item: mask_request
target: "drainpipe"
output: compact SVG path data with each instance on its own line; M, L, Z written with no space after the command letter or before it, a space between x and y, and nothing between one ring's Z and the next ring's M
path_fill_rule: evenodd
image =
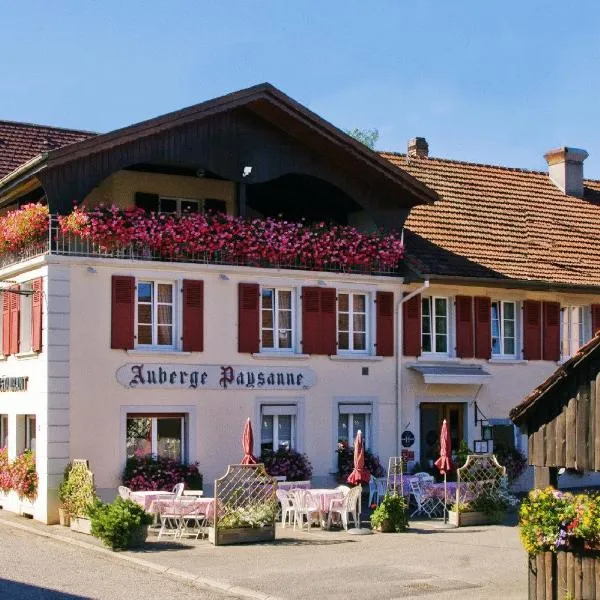
M403 347L403 304L429 287L430 283L427 278L421 287L409 293L405 296L401 295L398 301L396 310L397 314L396 322L397 324L397 335L396 346L397 350L396 357L396 456L401 456L401 441L402 425L401 414L402 392L402 369Z

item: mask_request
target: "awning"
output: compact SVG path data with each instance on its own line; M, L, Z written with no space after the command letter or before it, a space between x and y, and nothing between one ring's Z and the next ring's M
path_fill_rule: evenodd
M410 368L422 374L425 383L432 384L482 384L488 382L492 378L491 374L485 371L482 366L476 365L411 365Z

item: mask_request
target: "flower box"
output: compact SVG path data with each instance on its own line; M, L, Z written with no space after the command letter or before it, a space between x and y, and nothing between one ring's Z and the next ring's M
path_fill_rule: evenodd
M209 541L215 545L226 545L246 543L257 543L270 541L274 541L275 537L275 527L270 525L261 527L216 528L211 526L208 530L208 535Z
M448 511L449 519L449 523L457 527L484 525L498 523L502 521L504 514L502 513L491 515L481 512L474 511L466 512Z
M70 525L70 529L77 532L89 535L91 535L91 522L89 518L83 517L71 517Z

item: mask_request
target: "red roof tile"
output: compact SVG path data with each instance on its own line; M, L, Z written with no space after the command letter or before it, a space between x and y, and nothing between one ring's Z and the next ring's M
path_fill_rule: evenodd
M5 121L0 121L0 180L21 165L41 153L84 140L97 134L91 132L74 130L24 123Z

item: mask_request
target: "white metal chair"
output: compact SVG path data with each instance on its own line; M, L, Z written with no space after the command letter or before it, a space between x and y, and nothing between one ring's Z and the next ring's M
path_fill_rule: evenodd
M119 486L118 489L118 493L121 498L125 500L130 499L131 493L131 489L125 486Z
M203 511L204 507L194 499L190 498L182 504L180 500L177 512L179 513L179 537L187 536L196 539L202 534L206 533L206 516Z
M310 532L311 526L314 522L321 524L321 512L317 501L308 490L297 490L292 492L292 496L294 507L294 530L298 522L302 531L304 524L304 516L306 520L308 532Z
M292 521L294 518L295 508L292 495L285 490L277 489L276 494L277 498L280 503L281 507L281 521L282 527L286 527L287 522L289 521L290 526L292 526Z
M168 501L158 499L156 502L158 503L158 513L160 520L160 528L158 534L158 540L164 535L172 535L175 539L180 535L181 525L181 515L178 509L176 498L171 496Z
M347 532L348 528L349 517L352 517L355 526L359 526L359 520L358 507L361 491L361 485L350 489L350 490L343 499L333 499L330 503L327 524L327 528L330 528L334 514L339 514L344 528Z
M432 484L417 477L411 477L409 481L411 495L413 496L416 506L415 510L411 513L411 517L415 516L418 514L423 514L430 518L432 518L435 511L444 504L436 497L427 494L427 487Z

